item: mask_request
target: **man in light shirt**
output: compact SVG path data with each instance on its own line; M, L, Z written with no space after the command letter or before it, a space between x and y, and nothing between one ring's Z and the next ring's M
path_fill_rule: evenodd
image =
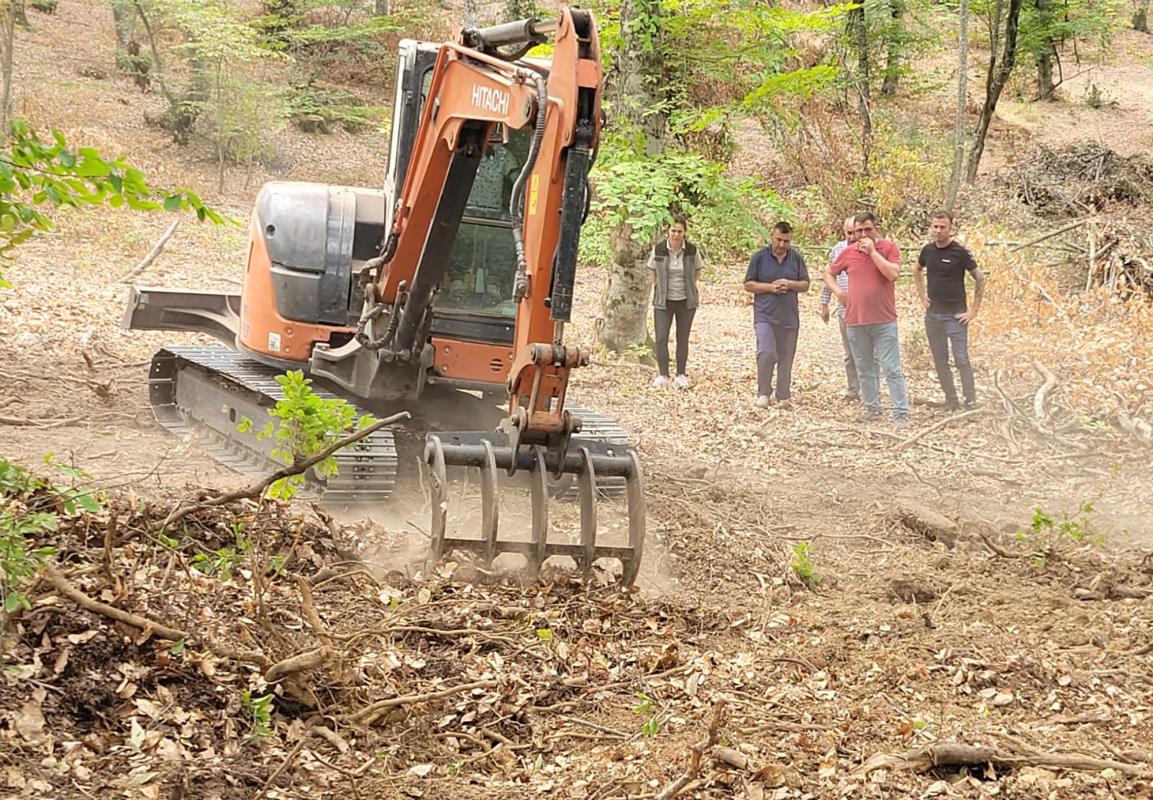
M860 397L859 380L847 334L845 322L845 307L842 299L836 305L832 313L837 319L842 343L847 384L847 389L843 399L847 401L857 401ZM845 218L843 225L844 239L832 247L827 264L831 265L844 250L855 241L854 216ZM823 283L819 301L819 312L823 322L828 323L830 318L830 302L832 298L832 291L829 286ZM843 298L848 290L848 272L841 272L835 277Z

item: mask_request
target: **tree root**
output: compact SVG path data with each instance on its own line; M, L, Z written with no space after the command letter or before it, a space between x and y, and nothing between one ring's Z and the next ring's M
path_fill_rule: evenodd
M280 681L289 676L297 673L316 669L324 665L332 657L332 650L328 647L321 647L316 649L297 654L274 664L266 671L264 678L266 682L272 684Z
M395 697L373 703L355 712L344 716L343 721L351 723L372 724L390 709L400 706L440 699L463 692L481 688L490 688L497 685L498 681L490 679L461 684L433 692Z
M1152 774L1149 768L1134 764L1099 758L1079 753L1010 752L986 746L976 746L953 742L946 742L901 754L875 754L854 772L854 776L862 776L879 769L922 772L941 767L982 767L989 765L1004 768L1014 768L1026 766L1046 767L1069 770L1098 771L1109 769L1126 774L1144 776Z
M187 632L148 619L142 616L105 604L90 597L80 590L52 565L45 563L42 568L43 577L60 593L84 609L132 626L143 631L145 635L155 635L159 638L171 641L186 640L190 638Z

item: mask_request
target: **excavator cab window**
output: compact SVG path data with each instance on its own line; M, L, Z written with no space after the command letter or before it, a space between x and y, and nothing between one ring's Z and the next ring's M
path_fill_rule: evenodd
M527 157L532 134L530 129L510 130L498 125L491 132L485 154L480 163L451 255L449 268L434 305L439 310L464 311L511 317L516 313L512 294L516 263L509 205L513 186Z

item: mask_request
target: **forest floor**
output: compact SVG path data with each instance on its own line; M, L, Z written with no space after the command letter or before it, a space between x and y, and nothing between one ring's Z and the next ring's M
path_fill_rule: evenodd
M1064 338L1028 348L989 319L974 322L972 343L983 410L967 417L943 413L908 282L899 286L906 373L915 402L911 429L859 424L844 400L839 336L817 318L815 290L802 300L803 322L791 409L755 409L753 339L741 264L711 265L693 335L689 390L653 390L651 365L601 353L573 381L578 403L617 418L633 436L647 479L649 539L638 592L572 585L565 576L524 586L514 575L484 576L466 560L424 566L421 508L328 523L304 502L260 510L249 504L193 515L179 540L156 534L157 524L179 500L247 483L152 423L147 400L147 362L157 347L198 337L121 331L127 273L171 221L102 210L62 214L58 231L23 246L0 301L0 456L68 484L60 466L83 469L80 485L108 491L104 509L67 518L53 537L59 572L46 576L0 648L0 795L24 798L655 797L684 776L683 796L704 798L1137 797L1153 793L1153 536L1150 450L1073 406L1077 369L1061 360ZM242 221L263 172L213 193L214 164L197 164L140 121L137 96L108 66L107 80L44 74L22 97L30 116L90 143L128 152L163 183L203 188L209 201ZM245 228L210 228L185 222L140 283L236 291L247 245ZM40 16L18 52L18 75L31 82L66 41L76 63L110 62L111 24L67 0L53 19ZM378 182L383 144L368 137L284 134L293 178ZM586 268L578 285L578 308L596 309L604 272ZM1153 85L1149 61L1127 60L1117 73ZM569 331L573 342L592 342L594 320L587 314ZM42 489L12 502L16 511L53 503ZM1032 363L1063 365L1051 386ZM1148 364L1136 362L1131 378L1149 383Z

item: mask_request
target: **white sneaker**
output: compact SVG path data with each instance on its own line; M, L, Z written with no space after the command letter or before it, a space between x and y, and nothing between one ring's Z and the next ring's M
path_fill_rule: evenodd
M686 375L677 375L674 381L674 385L678 388L683 389L689 388L690 384L689 380Z
M767 408L771 405L771 400L769 396L765 395L759 395L756 400L756 406L759 408Z
M651 386L656 387L666 387L672 385L672 381L668 377L659 375L653 379Z

